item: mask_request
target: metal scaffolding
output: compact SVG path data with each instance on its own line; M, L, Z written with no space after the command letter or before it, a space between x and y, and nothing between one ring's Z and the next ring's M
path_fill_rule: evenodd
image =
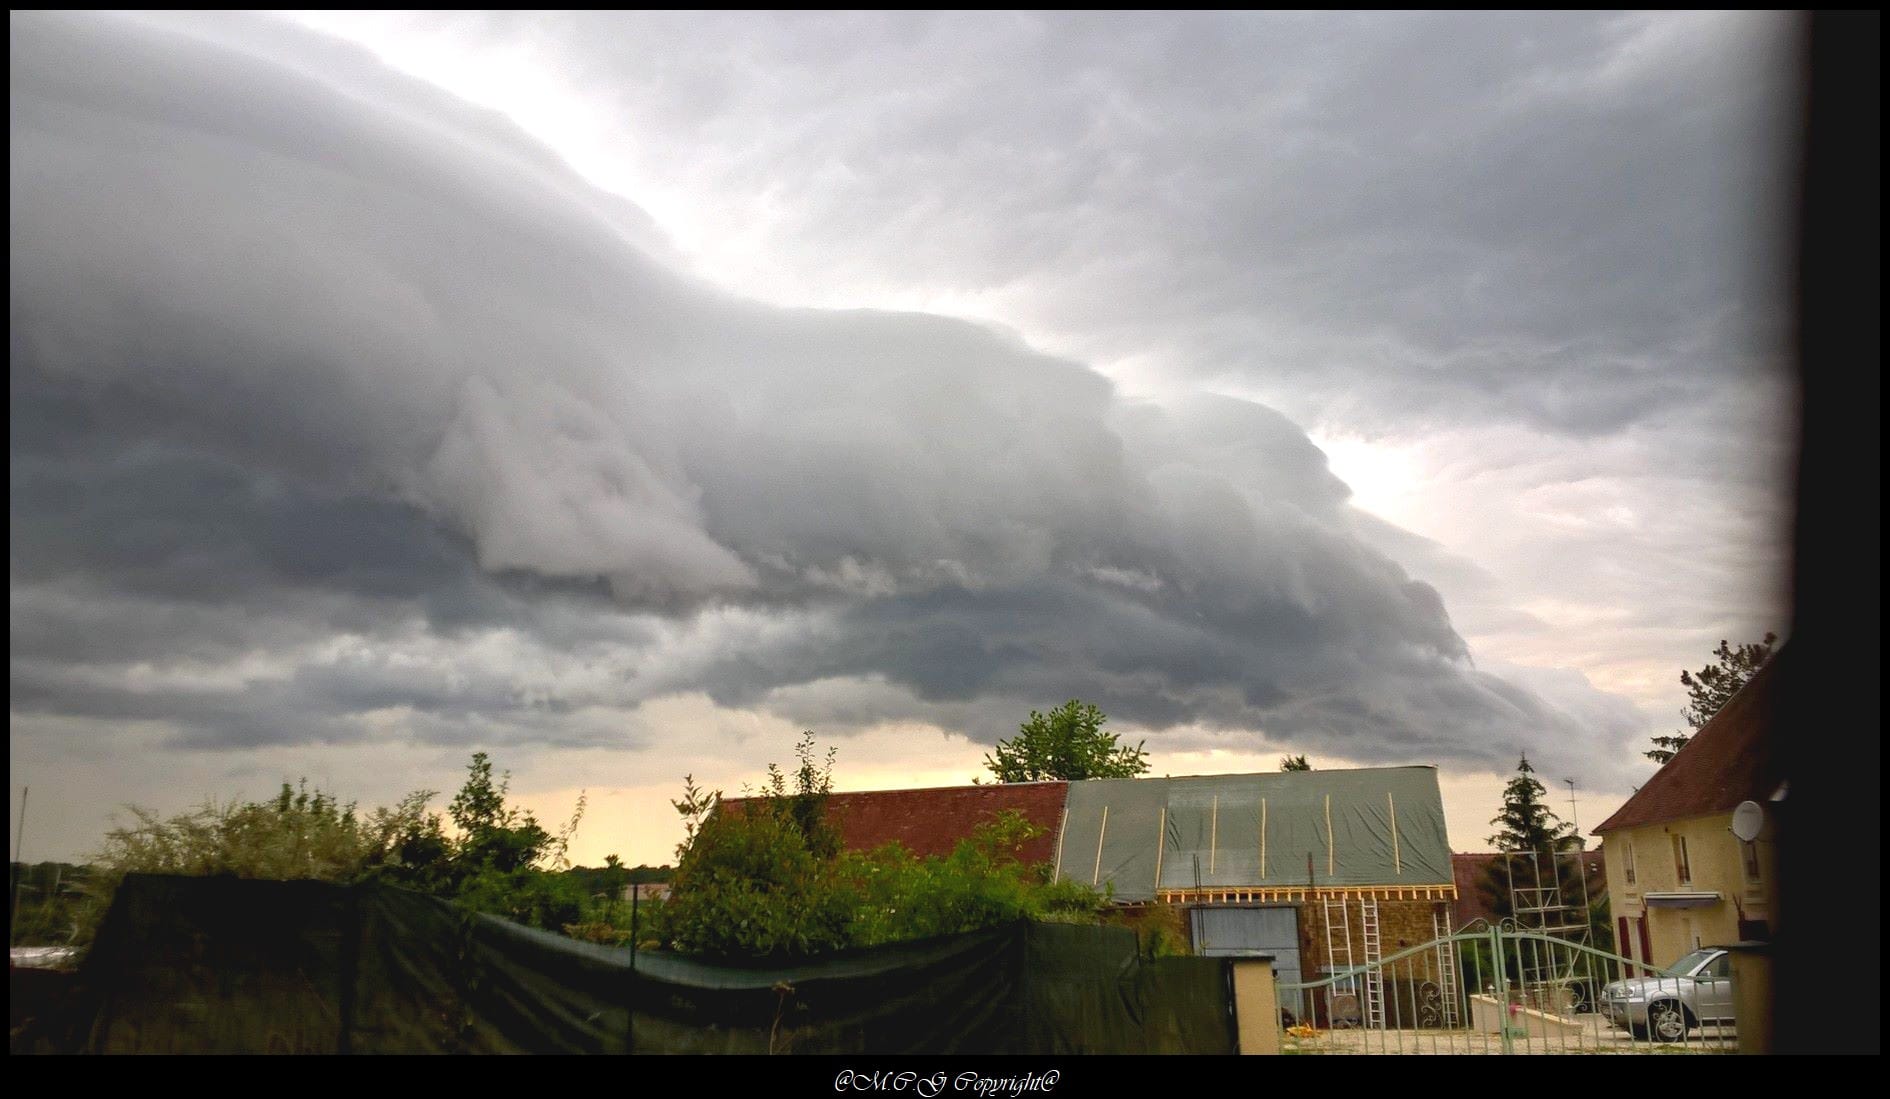
M1511 917L1517 930L1534 932L1583 947L1593 947L1587 872L1583 860L1587 853L1580 848L1565 852L1535 851L1507 853L1503 859L1508 881ZM1537 1009L1565 1016L1595 1001L1594 981L1578 950L1533 949L1534 943L1518 943L1517 970L1519 990Z

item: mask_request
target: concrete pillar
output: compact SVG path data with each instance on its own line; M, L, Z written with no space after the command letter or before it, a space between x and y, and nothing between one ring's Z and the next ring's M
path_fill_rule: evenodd
M1763 942L1742 942L1730 946L1731 968L1738 1049L1741 1054L1765 1054L1773 1051L1772 1003L1773 993L1771 944Z
M1247 956L1231 958L1240 1054L1260 1054L1277 1055L1280 1051L1280 1011L1276 995L1272 956Z

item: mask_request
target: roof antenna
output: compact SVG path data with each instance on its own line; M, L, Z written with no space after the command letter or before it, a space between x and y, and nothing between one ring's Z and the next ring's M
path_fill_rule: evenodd
M13 866L13 879L11 889L9 927L9 946L13 946L13 931L17 916L21 886L25 873L25 868L21 861L21 856L27 799L31 786L23 786L18 826L16 830L16 848Z

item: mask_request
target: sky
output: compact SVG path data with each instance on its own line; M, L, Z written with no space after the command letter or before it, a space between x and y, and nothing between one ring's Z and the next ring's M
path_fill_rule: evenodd
M573 857L673 858L682 776L737 794L809 729L836 748L841 790L966 783L1031 710L1085 698L1164 775L1272 770L1290 752L1322 766L1436 764L1455 848L1482 849L1506 777L1526 752L1562 809L1595 824L1651 772L1646 738L1682 726L1680 670L1706 664L1715 645L1785 631L1794 401L1787 301L1795 121L1791 23L1771 14L1372 15L331 13L10 15L10 824L28 859L81 858L128 803L168 813L305 779L366 806L458 785L471 752L489 751L521 803L558 822L585 796Z

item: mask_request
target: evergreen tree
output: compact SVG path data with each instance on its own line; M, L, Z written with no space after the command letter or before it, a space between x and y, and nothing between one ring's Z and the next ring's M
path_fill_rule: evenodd
M1578 861L1572 870L1566 865L1573 860L1555 858L1557 854L1581 848L1581 842L1572 825L1560 820L1543 800L1546 790L1525 755L1520 758L1517 773L1505 787L1502 811L1490 822L1500 830L1487 838L1487 842L1510 857L1493 861L1486 890L1499 916L1513 915L1510 902L1510 881L1521 887L1535 887L1538 865L1545 872L1571 878L1580 871ZM1563 881L1564 893L1571 887L1579 889L1579 881Z
M1309 771L1313 770L1306 756L1302 754L1297 756L1286 756L1282 758L1279 768L1281 772Z
M1557 852L1570 850L1579 844L1572 825L1561 821L1543 801L1546 789L1536 776L1525 755L1520 758L1517 773L1506 785L1502 811L1490 821L1500 829L1486 841L1503 852Z
M1767 632L1761 642L1732 647L1724 638L1713 654L1717 660L1695 673L1682 670L1680 682L1688 689L1689 704L1682 714L1695 732L1704 727L1770 657L1777 639L1775 633ZM1676 732L1670 735L1650 737L1655 747L1645 752L1646 757L1660 764L1666 763L1692 738L1689 733Z

